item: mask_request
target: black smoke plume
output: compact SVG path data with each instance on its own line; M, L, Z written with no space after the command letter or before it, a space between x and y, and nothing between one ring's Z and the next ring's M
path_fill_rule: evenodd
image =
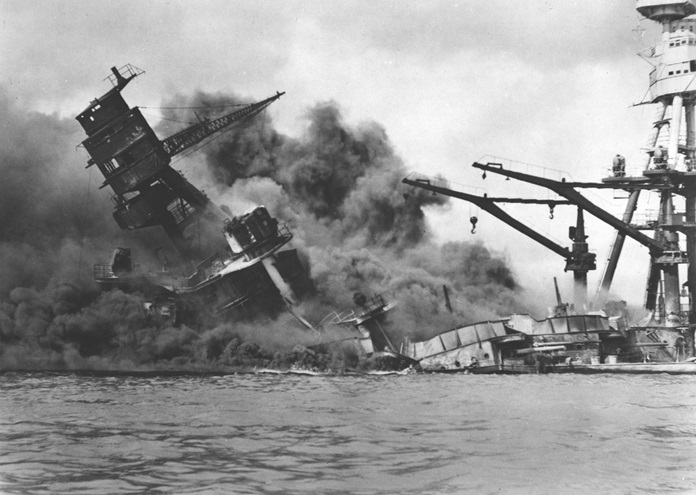
M346 123L336 102L323 102L307 110L307 128L298 138L278 133L266 113L216 138L186 162L176 164L218 203L228 205L236 215L257 204L265 204L272 214L288 224L295 235L293 244L307 264L317 295L302 304L302 312L315 324L332 312L353 307L352 293L383 294L400 301L389 317L387 329L393 341L424 338L457 325L502 316L521 309L518 286L506 261L479 243L434 244L423 209L445 207L448 200L400 184L407 171L381 125L371 122L353 126ZM352 348L337 343L327 356L308 349L317 338L286 314L273 321L223 323L204 330L149 321L142 309L143 296L116 291L98 293L91 280L91 266L107 260L114 246L131 246L141 260L166 241L159 232L121 232L113 222L108 192L96 188L102 179L97 170L85 170L86 154L75 147L85 137L76 121L17 109L6 93L0 92L0 105L6 117L0 152L0 310L0 368L65 369L211 369L255 365L285 366L292 362L336 368L357 367L361 361ZM163 103L167 107L219 106L240 103L239 97L198 93ZM166 113L167 120L191 120L190 109ZM448 287L454 312L444 309L443 285ZM352 336L348 330L329 328L336 340ZM157 130L162 138L178 130L161 126Z

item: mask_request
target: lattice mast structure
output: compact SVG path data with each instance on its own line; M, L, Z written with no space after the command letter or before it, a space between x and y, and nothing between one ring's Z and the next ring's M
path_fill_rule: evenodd
M646 291L645 304L647 309L657 310L661 282L664 301L662 309L666 325L671 326L696 322L691 304L685 315L680 305L679 264L687 264L689 301L693 301L696 290L696 174L694 170L696 143L696 15L696 1L636 0L637 11L646 18L660 25L662 34L657 43L643 56L652 66L649 78L649 96L645 102L659 105L658 119L654 123L654 130L650 137L644 176L661 185L659 213L655 227L655 238L667 247L662 256L652 256ZM684 197L685 209L683 214L676 214L674 207L675 194ZM679 251L679 233L686 236L686 252ZM615 260L612 256L608 262L616 264L618 253ZM630 196L628 208L635 207ZM631 194L637 196L638 192L634 190Z
M202 192L171 167L171 159L214 135L242 122L259 113L285 93L279 93L266 99L237 109L217 119L200 122L160 141L137 107L130 108L120 93L127 84L144 72L130 65L119 68L111 68L112 89L94 101L76 117L88 136L82 144L91 156L87 167L97 165L105 179L101 187L111 186L115 207L113 215L121 229L136 230L158 225L162 227L183 259L196 263L207 257L212 246L218 244L224 250L224 240L220 234L220 226L229 216L218 207Z
M581 214L583 210L616 229L616 236L594 303L601 307L611 286L625 238L630 236L650 251L650 266L645 299L645 307L654 312L659 324L672 327L696 324L696 318L689 304L685 312L680 300L679 264L688 264L688 296L692 302L696 288L696 110L696 0L677 2L650 0L637 0L637 9L640 14L662 26L661 40L643 56L651 65L649 98L642 103L659 105L660 111L647 147L647 160L641 174L633 177L626 176L624 158L614 161L613 176L596 183L558 181L516 171L499 162L474 163L473 167L492 173L533 184L550 190L579 208L578 223L571 238L574 242L572 251L551 244L495 206L495 202L533 202L517 198L492 198L455 194L446 187L437 187L439 192L472 202L567 259L566 269L574 272L576 285L575 304L582 302L587 271L594 269L594 260L587 251ZM583 188L608 188L628 191L629 196L624 215L620 220L589 200L577 190ZM660 194L659 216L649 227L655 232L652 237L641 233L646 227L631 223L642 189ZM429 180L405 178L404 182L417 187L434 190L435 184ZM685 197L685 212L675 213L674 203L675 195ZM679 233L686 236L687 251L680 250Z

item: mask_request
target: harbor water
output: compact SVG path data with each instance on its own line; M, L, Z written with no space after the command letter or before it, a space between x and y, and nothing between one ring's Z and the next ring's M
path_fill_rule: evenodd
M617 493L696 493L696 377L659 375L560 375L484 376L439 374L320 376L257 374L220 375L200 374L157 375L24 372L0 373L0 493L7 494L360 494Z

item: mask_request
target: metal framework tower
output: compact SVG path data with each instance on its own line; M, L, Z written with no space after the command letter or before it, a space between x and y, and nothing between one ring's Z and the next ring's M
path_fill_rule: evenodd
M157 271L136 269L130 258L130 249L117 247L111 263L95 265L95 281L104 288L123 287L170 298L175 295L184 305L203 309L214 316L240 307L251 314L257 310L269 314L279 307L287 307L307 328L312 326L293 309L297 294L310 289L306 273L293 249L280 250L292 239L292 234L261 206L241 216L233 217L216 205L202 192L171 167L171 159L216 134L258 114L284 93L278 93L264 100L244 106L214 120L205 120L162 140L158 138L137 107L130 108L120 93L130 81L143 72L127 64L119 69L111 68L112 89L96 99L76 117L88 136L82 144L89 153L88 167L96 165L105 177L101 187L111 186L115 207L113 215L121 229L135 230L159 226L165 231L181 259L178 267L165 267ZM153 296L151 307L158 306Z
M670 186L661 192L659 214L655 228L655 238L668 246L668 251L676 255L657 258L652 257L645 303L647 308L653 310L657 308L657 297L661 271L664 296L665 323L669 325L696 323L693 311L690 307L688 316L681 314L678 264L688 263L687 287L692 302L696 288L696 172L694 172L696 144L696 31L696 1L679 1L637 0L636 10L646 18L661 25L662 37L644 57L653 67L649 76L649 100L645 102L660 105L662 117L655 122L644 176L655 182ZM684 197L685 209L683 214L675 214L674 206L675 194ZM681 253L679 249L679 233L686 235L686 253ZM613 253L609 263L616 264L620 252ZM610 280L602 282L606 285L611 284Z
M680 296L679 264L688 264L688 293L693 302L696 290L696 14L696 0L682 1L637 0L637 11L648 19L662 25L661 40L643 56L653 67L650 74L650 97L642 103L660 105L660 111L648 146L645 169L639 177L626 177L624 158L617 155L614 165L614 176L605 179L601 183L574 183L552 180L506 169L501 163L474 163L474 167L491 172L546 188L616 229L616 235L598 291L596 303L601 304L611 286L625 238L630 237L648 248L650 253L650 269L644 306L651 310L662 309L660 323L670 326L696 324L696 317L690 307L688 316L682 311ZM623 218L618 219L593 203L576 190L580 188L611 188L628 191L629 198ZM659 217L649 226L654 232L653 238L643 233L643 226L631 224L642 189L660 193ZM470 201L561 255L564 249L552 246L498 208L490 198L457 195L462 199ZM573 236L573 257L563 254L569 261L578 258L581 244ZM685 211L675 212L675 201L684 198ZM686 236L686 252L680 249L679 234ZM424 188L422 182L405 179L405 183ZM576 282L582 285L582 276L576 272ZM579 215L576 229L582 226L582 219ZM444 188L437 192L452 195Z
M248 105L212 121L203 121L160 141L138 108L130 108L120 93L130 81L143 72L128 64L120 69L111 68L113 89L96 99L76 118L88 135L82 144L91 156L87 167L96 165L105 177L102 187L110 186L114 192L114 218L122 229L134 230L158 225L163 228L183 259L198 263L217 249L225 249L224 239L220 236L220 225L229 217L170 165L172 158L213 135L259 113L284 93L279 93L262 101Z

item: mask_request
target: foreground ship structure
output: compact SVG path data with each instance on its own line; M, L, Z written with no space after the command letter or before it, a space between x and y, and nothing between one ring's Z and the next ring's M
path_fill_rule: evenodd
M130 108L121 94L130 81L143 72L127 64L119 69L111 68L112 89L94 101L76 117L88 136L82 144L90 156L87 167L96 166L104 176L103 186L113 190L114 218L122 230L136 230L159 227L166 233L175 252L173 258L160 253L161 266L149 271L135 264L129 248L116 248L110 263L95 266L95 281L105 288L115 287L139 290L148 296L148 305L153 314L175 319L182 312L215 316L232 310L246 314L267 313L289 308L305 325L310 326L293 308L297 298L308 288L309 280L294 250L284 249L292 237L291 231L270 215L265 207L260 206L240 216L232 216L229 211L219 207L171 166L172 158L199 145L215 134L253 118L284 93L279 93L259 102L239 107L232 112L214 120L204 120L160 141L137 107Z
M478 196L460 190L443 180L414 175L403 180L406 184L470 202L566 259L565 271L573 271L575 284L574 307L587 314L576 314L560 303L555 314L541 321L518 315L495 322L486 322L454 329L426 342L411 344L405 353L427 369L452 371L464 369L482 372L521 372L550 368L568 371L647 371L696 373L694 338L696 319L692 304L696 290L696 83L696 1L637 0L636 7L641 16L660 25L662 34L657 44L640 55L650 63L649 96L641 103L658 105L658 114L646 147L643 162L631 168L620 154L614 157L610 176L597 183L572 182L533 175L517 170L514 163L495 160L473 164L484 174L494 174L546 188L559 199L541 200L527 198ZM626 237L632 238L648 250L649 265L644 304L651 316L643 321L627 324L623 318L609 318L600 312L587 311L605 307ZM577 206L577 223L568 231L574 245L569 249L558 244L501 209L499 203L545 204L552 209L559 204ZM584 223L585 212L615 228L615 238L594 300L589 301L587 295L587 273L596 268L595 255L589 251ZM628 199L623 218L617 218L588 199L580 190L593 188L627 191ZM660 198L658 214L641 223L632 221L643 191L656 193ZM472 217L474 227L479 219Z

